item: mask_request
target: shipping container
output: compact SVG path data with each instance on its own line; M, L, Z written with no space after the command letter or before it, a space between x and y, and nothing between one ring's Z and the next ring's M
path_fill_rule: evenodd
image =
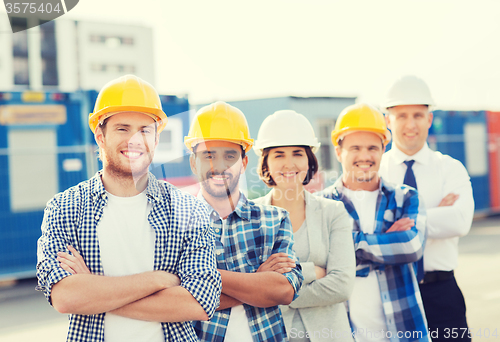
M452 111L436 110L434 113L434 118L429 137L429 144L431 148L437 150L458 160L466 167L470 176L473 190L476 213L488 213L490 209L489 157L488 152L488 134L486 116L486 111Z
M500 112L486 112L488 135L489 170L489 180L490 186L489 186L491 198L490 205L492 212L496 213L500 212Z
M87 134L83 129L85 116L85 93L53 93L24 91L26 92L4 92L0 94L0 271L0 279L11 277L18 278L28 277L35 275L36 255L36 242L40 234L40 227L46 202L55 194L87 178L90 171L93 167L91 157L93 153Z

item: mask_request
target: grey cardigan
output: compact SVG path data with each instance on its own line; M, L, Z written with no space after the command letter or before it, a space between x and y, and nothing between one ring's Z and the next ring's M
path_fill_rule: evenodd
M298 297L289 306L280 306L283 316L288 336L292 337L299 332L292 329L292 323L295 311L299 310L300 315L311 342L336 340L343 341L353 341L344 302L348 300L353 288L355 276L355 257L352 236L352 222L342 202L314 196L305 190L306 214L306 220L309 242L309 256L307 260L300 260L304 281ZM252 201L256 203L270 205L273 190L265 196ZM314 267L315 265L327 269L327 276L317 280Z

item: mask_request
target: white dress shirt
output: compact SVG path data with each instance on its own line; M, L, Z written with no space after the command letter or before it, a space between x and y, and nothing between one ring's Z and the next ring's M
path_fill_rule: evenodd
M393 144L392 149L383 155L379 173L382 178L393 183L402 184L407 168L403 161L416 160L412 168L414 173L419 194L423 198L427 213L427 241L424 253L424 268L425 272L436 271L452 271L458 266L458 239L469 232L472 222L474 210L474 203L470 178L462 163L452 157L431 150L426 143L423 148L411 157L401 151ZM460 196L452 206L438 207L439 203L450 192Z

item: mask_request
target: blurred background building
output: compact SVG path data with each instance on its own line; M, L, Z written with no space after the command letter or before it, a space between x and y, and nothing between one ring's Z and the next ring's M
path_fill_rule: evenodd
M99 89L110 80L125 74L134 74L154 84L155 79L153 53L153 40L152 29L148 27L81 21L66 20L62 18L44 23L39 26L12 34L2 34L0 38L0 90L21 89L55 89L59 91L70 92L80 89ZM11 18L13 25L21 28L27 28L29 18ZM5 22L0 24L4 28L10 24Z

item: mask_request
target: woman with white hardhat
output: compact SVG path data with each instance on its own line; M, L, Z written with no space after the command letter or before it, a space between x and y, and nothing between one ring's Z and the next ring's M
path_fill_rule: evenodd
M318 170L318 163L314 154L320 145L309 122L303 115L291 110L281 110L267 117L261 126L253 149L260 158L257 170L260 177L272 190L265 196L254 200L256 203L274 205L284 208L289 212L295 240L294 249L298 257L305 278L298 298L289 305L281 307L285 324L290 341L317 341L334 340L352 341L348 319L344 303L351 294L355 275L355 259L351 233L352 225L349 216L342 203L314 196L304 189ZM281 272L289 261L285 255L266 260L259 271L274 271Z

